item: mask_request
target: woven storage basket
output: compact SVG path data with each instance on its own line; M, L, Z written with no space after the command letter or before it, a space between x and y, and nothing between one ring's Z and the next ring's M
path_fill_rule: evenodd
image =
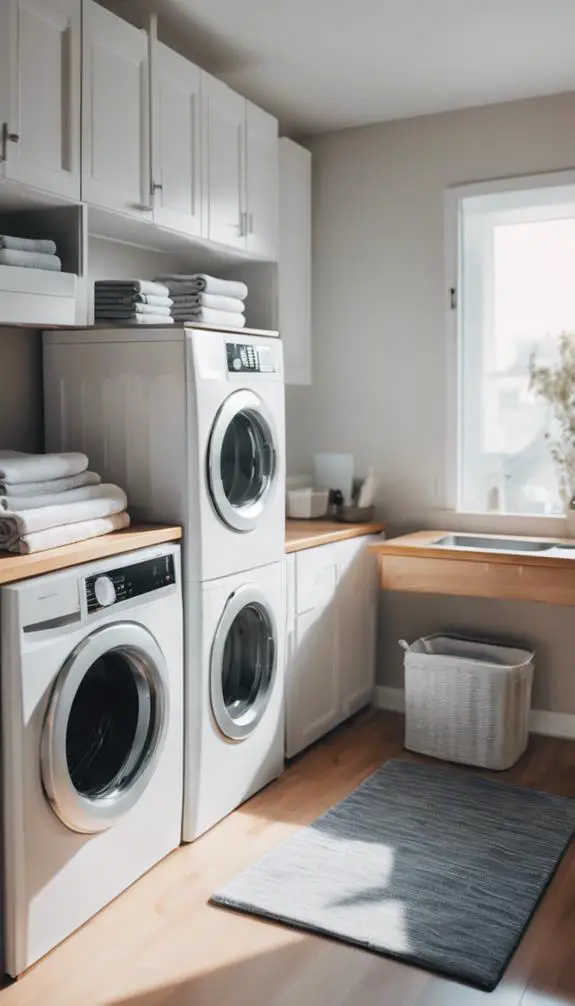
M507 769L516 762L527 747L534 655L530 651L476 642L449 636L434 635L420 639L410 645L401 640L400 644L405 650L406 748L436 758L499 770Z

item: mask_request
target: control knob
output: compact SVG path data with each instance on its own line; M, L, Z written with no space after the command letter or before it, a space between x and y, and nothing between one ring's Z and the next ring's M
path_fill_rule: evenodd
M106 607L113 604L116 599L116 593L113 581L109 576L101 576L96 579L94 588L96 599L99 605Z

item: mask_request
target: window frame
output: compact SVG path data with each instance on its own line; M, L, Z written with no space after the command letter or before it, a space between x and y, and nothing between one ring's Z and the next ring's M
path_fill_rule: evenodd
M557 536L565 535L566 519L562 516L508 514L477 512L460 508L460 489L463 430L462 388L464 383L463 370L462 315L462 262L461 258L462 212L462 200L477 196L493 196L566 186L575 186L575 169L511 177L451 186L444 191L445 322L446 344L446 416L445 437L446 453L445 464L446 478L444 504L438 516L450 529L464 530ZM456 306L451 306L454 294Z

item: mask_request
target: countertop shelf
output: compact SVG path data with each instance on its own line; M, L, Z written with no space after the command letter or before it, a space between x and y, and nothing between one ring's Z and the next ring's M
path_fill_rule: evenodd
M5 584L142 548L166 542L180 540L183 530L178 526L146 524L132 524L130 528L107 535L28 555L19 555L7 552L0 552L0 584Z
M286 553L291 553L319 546L330 543L383 532L385 525L380 522L374 522L359 524L349 524L321 519L311 520L295 520L287 519L286 524Z
M433 546L432 542L454 532L444 531L421 531L371 544L370 548L378 557L381 588L385 590L500 599L525 600L564 605L575 605L575 558L539 552L531 553L486 551ZM521 540L547 541L555 545L573 545L573 540L556 538L534 538L506 535ZM482 535L481 537L502 537L497 535Z

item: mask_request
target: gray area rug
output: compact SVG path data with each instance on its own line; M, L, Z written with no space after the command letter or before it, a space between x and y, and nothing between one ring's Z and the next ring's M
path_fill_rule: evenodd
M490 992L498 983L575 830L575 800L477 777L465 772L394 760L384 765L339 804L269 853L266 857L213 895L214 903L338 939L431 970Z

